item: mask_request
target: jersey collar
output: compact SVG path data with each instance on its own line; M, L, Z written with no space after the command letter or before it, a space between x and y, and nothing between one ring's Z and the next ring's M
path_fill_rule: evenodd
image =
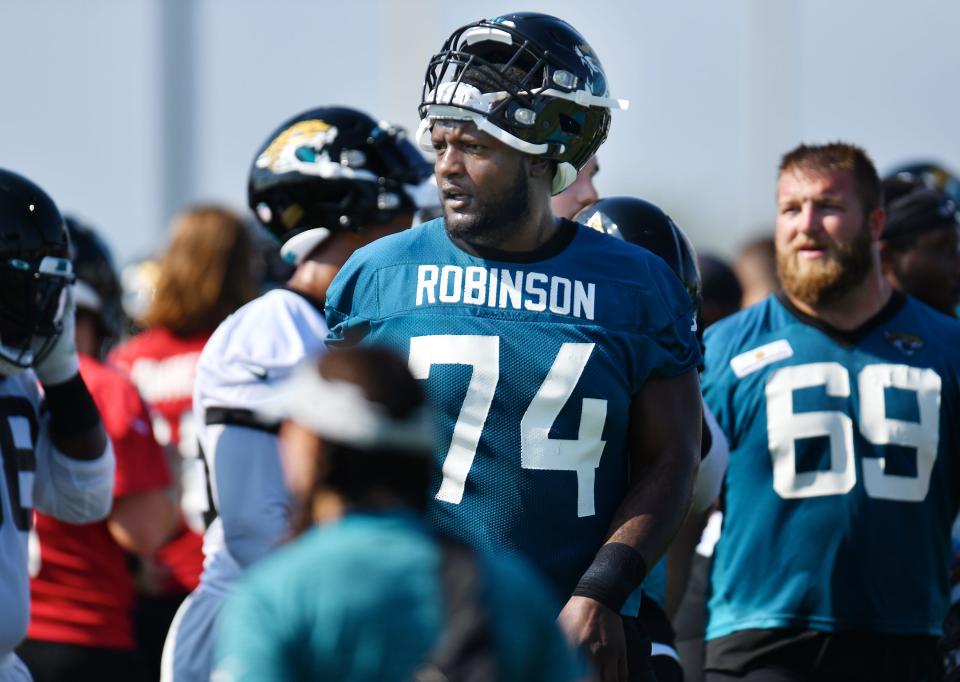
M567 248L573 240L579 228L578 224L564 218L560 220L560 225L556 232L549 240L532 251L524 252L505 251L491 247L477 245L452 237L447 233L449 239L456 247L472 256L487 260L522 263L529 263L547 260L557 255Z
M851 330L840 330L830 325L823 320L809 315L798 309L790 300L782 289L775 294L777 299L786 310L801 323L814 327L828 336L843 346L854 346L876 328L886 323L899 313L906 301L905 295L901 292L894 289L890 298L883 308L872 317L856 328Z

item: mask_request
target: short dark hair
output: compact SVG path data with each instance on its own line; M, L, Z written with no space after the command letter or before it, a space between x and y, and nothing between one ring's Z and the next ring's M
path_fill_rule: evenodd
M779 168L779 176L791 170L818 175L841 171L851 173L865 215L868 215L883 204L883 190L874 163L862 148L852 144L839 141L822 145L813 145L801 144L788 152L782 157Z

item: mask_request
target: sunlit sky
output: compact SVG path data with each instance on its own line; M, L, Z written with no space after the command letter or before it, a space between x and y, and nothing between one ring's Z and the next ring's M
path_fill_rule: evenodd
M599 153L598 187L602 195L631 194L658 202L684 227L699 248L729 255L750 236L772 225L774 176L780 154L798 143L842 139L864 145L882 172L907 159L934 158L960 170L960 89L958 85L960 4L935 1L789 0L528 2L522 5L494 0L454 3L437 0L327 2L313 0L3 0L0 9L0 165L21 172L45 187L64 211L82 215L102 230L122 263L162 248L170 215L190 201L220 201L245 210L246 175L255 150L277 124L304 109L327 104L346 104L415 129L421 83L428 59L453 29L474 19L522 9L550 12L567 20L586 36L605 66L613 96L631 99L630 111L615 113L610 137Z

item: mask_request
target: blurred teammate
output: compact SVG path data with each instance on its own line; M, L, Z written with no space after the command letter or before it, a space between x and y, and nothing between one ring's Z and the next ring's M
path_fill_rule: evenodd
M109 248L91 228L67 217L71 257L76 277L76 344L79 354L81 376L95 399L117 459L111 515L104 522L75 525L37 511L34 522L39 545L39 566L31 582L31 618L27 641L17 650L37 682L84 680L140 680L142 662L135 647L133 622L134 580L128 555L148 558L165 541L175 526L177 516L170 489L171 477L163 451L154 438L146 405L129 379L101 361L107 349L122 329L123 319L120 302L120 287Z
M22 682L31 680L25 666L12 651L26 637L29 615L28 537L33 525L34 509L71 523L99 522L110 510L114 460L97 408L80 375L74 336L75 310L67 236L61 215L50 197L34 183L10 171L0 170L0 313L0 455L4 464L0 492L0 682Z
M578 172L575 180L565 189L551 198L551 208L555 216L559 218L573 219L580 212L596 202L599 197L593 182L594 177L599 173L599 167L597 157L593 155Z
M701 283L703 330L720 320L740 310L743 298L742 288L734 271L726 261L716 256L699 252L697 256L698 269L701 274Z
M380 349L348 349L302 366L276 399L281 412L292 416L280 431L287 484L299 496L304 533L298 541L263 561L243 579L224 611L218 646L220 662L215 677L249 682L313 679L366 682L439 679L559 682L584 678L583 664L570 652L555 622L556 605L541 582L526 565L505 557L481 556L462 545L437 539L426 521L436 431L421 388L400 358Z
M741 307L745 308L761 301L780 288L777 273L777 266L775 244L772 236L761 236L752 240L742 247L737 257L734 268L738 280L743 290L742 296Z
M918 299L945 314L955 316L960 297L960 254L958 212L960 208L950 196L941 191L913 186L899 193L890 192L886 200L887 219L881 238L881 262L884 275L893 287Z
M936 640L947 605L950 528L958 508L958 449L960 445L960 324L893 290L882 276L878 243L884 223L880 183L867 154L852 145L837 143L821 146L799 146L782 157L777 188L777 259L783 292L714 326L706 335L705 397L730 441L731 453L725 486L723 531L716 548L707 636L707 680L936 680L940 674Z
M187 209L173 219L170 242L157 267L152 292L140 321L147 329L112 351L109 361L126 371L151 407L155 436L167 449L177 481L182 520L176 533L154 556L143 559L136 619L138 641L153 679L158 678L163 642L179 603L198 585L203 561L202 544L203 514L207 509L206 481L199 456L191 406L196 366L202 348L220 321L257 294L252 240L249 229L235 213L215 205L200 205Z
M222 601L243 569L273 549L290 531L290 501L283 484L277 451L276 422L264 422L255 412L275 399L277 382L285 379L298 362L323 350L327 330L322 308L328 285L343 263L357 248L380 237L409 227L416 207L412 190L430 176L430 167L399 130L350 108L325 107L307 111L282 124L261 147L251 167L248 200L264 227L283 243L282 254L298 266L286 288L272 290L247 304L221 324L205 346L198 365L193 404L212 497L210 509L218 515L206 531L204 541L205 565L200 585L181 607L165 643L162 679L180 682L209 679L213 654L214 626Z
M645 251L552 215L549 197L565 189L606 137L612 107L602 66L583 37L563 21L543 14L515 13L458 28L431 63L422 95L420 141L434 149L444 218L378 242L354 255L329 289L326 308L333 345L386 344L407 357L415 377L423 380L443 423L443 436L431 515L435 527L487 550L525 554L540 568L566 604L559 618L571 641L589 646L605 680L627 679L625 636L641 637L632 623L620 620L620 607L661 553L686 512L699 456L700 414L696 368L700 358L689 297L664 262Z
M727 443L713 416L704 404L701 451L702 456L689 514L683 525L671 544L666 557L653 568L645 581L641 593L628 600L628 604L652 638L652 664L658 682L677 682L684 680L669 614L675 611L688 579L694 550L708 514L719 494L728 459ZM610 197L602 199L578 214L575 220L604 233L645 248L663 259L684 285L694 306L698 327L701 323L702 288L696 253L683 231L662 209L647 201L631 197Z

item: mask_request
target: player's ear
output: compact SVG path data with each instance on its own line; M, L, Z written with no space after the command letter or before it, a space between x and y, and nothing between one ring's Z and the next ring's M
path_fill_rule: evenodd
M532 178L547 178L552 182L555 166L555 162L538 156L528 156L528 172Z

